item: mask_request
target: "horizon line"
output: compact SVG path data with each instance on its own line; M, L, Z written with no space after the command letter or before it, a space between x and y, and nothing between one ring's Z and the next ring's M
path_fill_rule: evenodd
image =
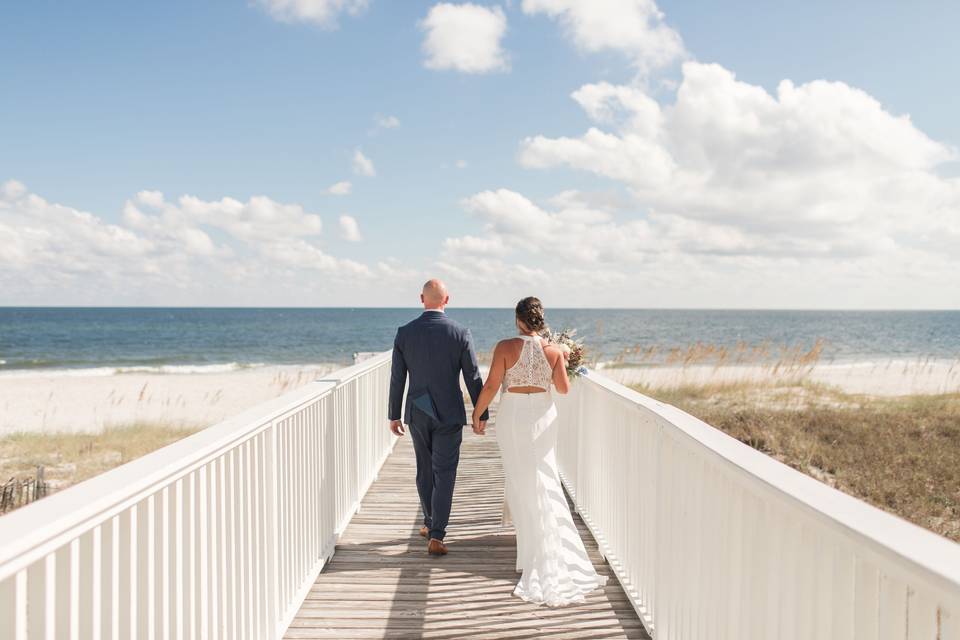
M105 309L125 310L140 309L184 309L233 310L415 310L423 309L420 305L400 306L348 305L344 306L294 306L274 305L262 306L240 305L53 305L0 305L0 310L19 309ZM900 308L878 307L847 308L811 307L604 307L578 306L574 307L552 306L547 309L570 311L756 311L831 312L959 312L960 307L926 308ZM448 305L448 310L512 310L513 306L460 306Z

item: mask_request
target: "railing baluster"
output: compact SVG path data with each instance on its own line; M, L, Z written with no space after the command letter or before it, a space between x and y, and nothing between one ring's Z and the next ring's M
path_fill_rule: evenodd
M253 629L255 637L263 637L262 612L264 595L263 588L262 557L263 559L262 533L263 513L261 509L262 481L262 436L259 435L252 439L252 470L251 477L253 500L253 522L254 578Z
M121 640L121 587L120 582L121 572L120 568L121 548L121 536L120 515L115 515L111 521L111 534L110 538L111 560L110 566L111 570L111 637L115 640Z
M228 480L226 472L226 455L221 455L216 460L216 471L219 506L217 512L218 519L219 549L218 557L219 563L219 581L220 589L217 595L217 605L219 609L219 616L218 621L220 637L229 639L229 609L228 595L230 591L229 568L229 561L230 555L227 541L229 504L227 490Z
M138 533L138 516L137 505L133 505L126 511L127 519L127 532L124 538L127 547L124 556L128 565L126 573L128 582L126 585L127 609L124 614L127 622L122 627L127 627L130 640L134 640L139 637L138 614L139 595L138 590L139 580L138 563L139 549L137 537Z
M218 488L219 458L208 464L208 480L209 486L208 501L205 506L209 513L207 542L209 549L209 599L210 603L209 622L209 632L212 639L220 639L220 619L219 615L220 603L220 575L219 568L222 564L221 556L224 549L218 546L220 523L220 514L222 502L219 498Z
M252 586L248 569L249 545L248 539L249 535L248 523L249 517L247 505L249 499L247 478L249 470L247 456L247 442L245 441L236 449L237 465L238 474L236 479L237 491L237 527L238 541L237 545L238 557L237 565L238 573L238 602L239 612L236 638L243 640L250 637L249 611L249 593Z
M193 544L199 545L196 570L198 574L198 582L195 594L196 601L199 601L199 634L201 638L206 637L208 626L209 605L207 587L207 555L208 551L207 542L207 487L206 466L201 466L193 475L197 483L196 491L197 501L197 508L194 510L198 516L196 525L197 535Z
M243 448L244 452L244 488L246 496L244 502L246 510L245 523L245 533L246 537L245 546L247 550L245 557L247 577L246 582L249 586L247 593L247 603L245 607L247 616L245 624L249 638L256 638L260 636L256 625L258 604L257 600L260 587L257 571L257 521L258 515L256 441L255 437L246 441Z
M27 640L28 638L28 592L27 584L28 578L28 571L24 569L17 572L15 576L16 603L15 608L15 628L16 640Z
M146 638L152 640L156 639L156 627L157 623L156 614L157 593L156 588L156 558L157 554L156 545L157 520L156 515L157 507L156 494L151 494L145 502L146 527L145 534L146 539L145 558L145 588L141 590L142 597L139 605L144 614L143 624Z
M97 525L86 536L88 545L83 575L88 576L87 587L81 594L81 637L90 640L98 640L103 637L102 630L103 586L102 571L102 525Z
M185 583L184 537L184 479L179 479L175 485L174 516L175 520L174 537L174 561L173 582L171 586L174 599L174 612L175 626L174 635L177 640L183 640L186 627L185 604L184 600L186 596L185 589L181 586Z
M161 491L160 496L161 500L160 509L160 613L159 634L161 638L168 639L173 637L171 621L171 600L170 596L171 584L171 537L173 522L171 515L170 498L170 487L166 486Z
M44 622L44 636L46 640L55 640L56 630L56 552L52 552L46 556L43 568L43 576L42 581L44 597L44 608L43 612Z
M278 482L277 490L278 496L277 504L278 512L278 533L279 539L277 552L280 557L278 602L279 606L278 615L285 611L289 603L290 565L289 522L289 488L288 475L289 463L288 459L289 451L289 417L277 424L278 431L277 435L278 449L276 456L278 466L275 472Z

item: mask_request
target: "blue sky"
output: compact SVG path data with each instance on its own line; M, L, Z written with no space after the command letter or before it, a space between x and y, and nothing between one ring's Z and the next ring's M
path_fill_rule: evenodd
M0 304L228 304L409 305L425 275L446 277L467 306L503 305L532 290L560 306L807 307L960 307L960 288L950 279L960 238L958 166L960 91L953 80L960 47L950 30L960 19L956 3L837 3L659 2L643 0L533 0L468 4L374 0L223 0L207 2L20 3L3 8L0 23L0 184L12 184L0 206ZM258 214L237 211L237 224L222 224L218 207L163 209L186 194L208 204L264 196L274 205L299 208L281 223L258 227ZM743 86L775 95L784 78L801 87L820 78L841 83L843 90L805 97L801 113L823 113L797 126L791 109L772 110ZM692 88L686 116L654 132L628 115L643 95L670 110L685 82ZM570 98L580 87L605 85L589 104L628 113L617 123ZM739 168L742 153L770 159L779 172L768 181L752 165ZM372 162L376 175L359 175L353 165L358 151ZM675 34L679 50L642 44L664 34ZM433 65L425 46L434 33L445 47ZM876 125L841 140L829 137L860 122ZM452 17L468 7L483 12L444 22L436 10L446 7ZM777 134L745 132L742 123L758 119ZM732 118L706 122L733 95ZM792 157L783 149L799 140L818 147ZM582 138L591 127L607 135L600 147ZM339 226L340 215L351 217L361 239ZM328 187L349 180L350 194L331 195ZM802 194L810 189L836 195L811 202ZM138 192L163 192L162 206L148 196L137 205ZM77 211L92 214L94 222L60 219ZM636 34L608 31L637 19ZM490 66L483 47L493 47L502 60ZM301 217L316 215L323 225L319 233ZM131 218L130 201L148 217Z

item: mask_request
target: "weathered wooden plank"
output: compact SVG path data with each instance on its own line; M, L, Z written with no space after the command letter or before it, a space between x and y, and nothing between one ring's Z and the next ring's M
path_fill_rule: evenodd
M354 640L378 639L391 640L416 640L421 638L431 640L462 640L466 637L490 640L536 640L546 637L557 640L580 640L587 637L592 640L609 639L617 639L627 637L646 638L644 635L626 635L621 631L591 630L587 636L583 630L567 631L552 629L548 631L538 630L519 632L514 630L506 631L498 631L494 629L474 630L434 630L430 629L410 630L380 629L341 629L329 628L307 628L303 629L291 628L285 637L292 639L331 639Z
M312 586L285 637L290 639L325 638L351 639L384 638L509 638L513 639L556 638L648 638L629 601L599 553L595 543L579 517L574 517L591 559L601 574L610 576L606 587L589 594L585 603L563 608L539 607L511 595L519 575L515 570L515 542L512 530L500 526L503 485L502 469L495 439L495 425L491 424L486 437L478 437L466 429L447 540L451 554L440 559L426 555L426 543L418 534L420 516L415 485L415 463L409 436L402 438L337 545L336 554Z

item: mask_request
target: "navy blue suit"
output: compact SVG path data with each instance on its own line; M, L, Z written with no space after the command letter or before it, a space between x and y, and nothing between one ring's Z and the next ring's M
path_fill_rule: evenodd
M463 427L467 422L463 396L460 386L461 373L472 401L476 403L483 385L470 331L447 317L443 312L427 310L418 318L398 329L393 349L388 415L389 420L400 420L405 386L409 375L403 421L409 426L417 461L417 486L426 525L432 538L443 540L450 513ZM487 419L486 411L482 418Z

